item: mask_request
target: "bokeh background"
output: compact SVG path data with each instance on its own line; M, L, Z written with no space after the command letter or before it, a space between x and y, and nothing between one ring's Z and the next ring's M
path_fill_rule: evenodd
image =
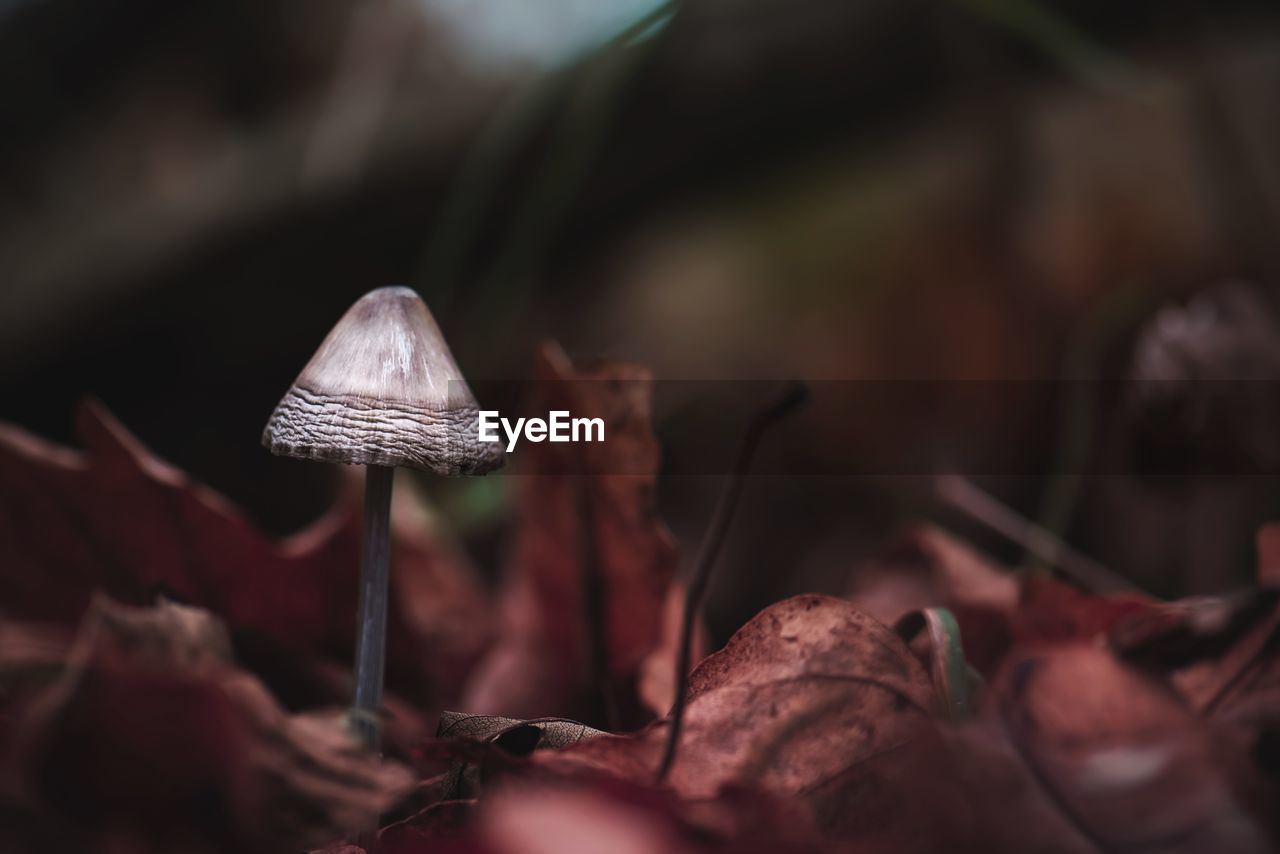
M815 381L815 408L771 436L762 473L751 480L710 604L711 631L720 638L765 603L800 590L844 590L862 557L908 518L939 518L1011 564L1030 560L1023 547L938 496L930 471L881 462L898 451L958 474L1148 591L1169 595L1228 589L1251 578L1255 526L1280 512L1275 466L1280 433L1280 344L1273 314L1280 250L1280 13L1274 2L974 0L468 0L158 2L154 0L0 0L0 417L69 443L74 403L92 393L157 452L242 504L265 530L284 535L322 513L337 486L333 470L268 456L258 439L270 410L333 322L365 290L408 283L430 304L467 375L494 394L525 378L535 343L554 337L574 356L636 360L660 379L655 420L671 460L733 452L737 420L691 417L688 380L762 385L791 376ZM512 474L425 486L491 572L501 563ZM695 551L723 477L670 464L661 485L662 506L688 557ZM872 407L824 421L821 391L890 382L900 396L927 395L928 407Z

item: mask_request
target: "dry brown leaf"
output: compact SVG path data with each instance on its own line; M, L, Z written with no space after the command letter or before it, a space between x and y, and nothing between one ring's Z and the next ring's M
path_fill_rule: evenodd
M152 608L133 608L97 596L89 608L61 676L19 710L4 768L10 806L54 811L69 827L82 832L109 824L134 823L155 841L178 830L248 851L279 851L315 845L372 822L413 788L413 779L405 767L373 758L349 736L340 713L290 715L282 709L259 680L234 666L223 625L205 610L165 603Z
M538 737L532 741L528 750L518 752L527 753L535 749L565 747L583 740L605 735L603 732L572 720L549 718L522 720L496 716L472 715L446 711L441 715L437 732L437 738L451 739L464 738L488 743L515 730L527 729L536 731Z
M441 714L436 736L443 740L466 740L492 746L502 752L502 765L511 765L509 758L527 757L536 750L558 749L607 734L577 722L565 719L549 718L522 720L494 716L470 715L447 711ZM454 800L474 797L482 788L484 771L493 764L493 753L483 754L480 763L461 756L453 759L440 787L441 797Z
M904 746L932 727L931 715L935 700L929 678L913 655L892 631L844 601L808 594L770 606L746 624L722 650L703 660L690 677L690 692L681 751L667 782L685 798L708 799L727 786L745 786L778 796L795 796L807 801L820 818L830 818L845 800L844 793L825 787L835 778L857 786L859 765ZM589 766L638 780L652 778L667 731L661 722L632 737L601 738L536 758L553 767Z
M317 658L332 657L349 667L360 533L358 492L352 489L334 510L303 532L279 542L264 537L229 501L152 455L98 404L87 402L76 415L84 452L52 445L11 426L0 425L0 597L10 618L77 623L96 590L133 605L148 604L159 592L211 611L226 621L239 646L253 662L296 669ZM463 673L488 643L489 606L454 548L431 537L407 490L397 492L392 608L388 649L388 681L411 687L432 684L437 695L454 696Z
M557 346L545 343L535 362L537 398L533 410L567 409L576 417L603 418L608 426L605 442L568 445L530 444L521 478L515 543L504 594L501 641L471 680L463 708L470 712L528 718L547 714L602 720L620 715L623 722L639 718L636 683L643 660L660 642L664 600L675 571L675 543L656 513L656 479L660 451L651 429L652 377L646 369L620 362L575 367Z
M1265 851L1271 846L1259 824L1238 801L1228 769L1233 765L1204 723L1160 685L1123 666L1106 649L1080 644L1069 644L1012 659L996 687L998 715L1019 755L1066 817L1103 851Z

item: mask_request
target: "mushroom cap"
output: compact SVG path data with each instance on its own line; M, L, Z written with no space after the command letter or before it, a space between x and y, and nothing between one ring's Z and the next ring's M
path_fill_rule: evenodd
M354 464L412 467L447 475L484 473L502 465L501 444L478 441L478 406L427 306L415 292L406 287L383 287L362 296L336 324L275 409L264 430L262 442L275 455Z

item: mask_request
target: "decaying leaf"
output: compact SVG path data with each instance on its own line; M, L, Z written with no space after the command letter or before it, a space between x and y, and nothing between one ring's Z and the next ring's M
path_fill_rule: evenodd
M1258 823L1238 802L1227 770L1231 765L1205 724L1163 687L1120 664L1108 651L1089 645L1071 644L1022 656L1010 662L997 687L999 716L1019 754L1063 812L1096 846L1105 851L1264 851L1271 846Z
M1049 579L1017 576L936 530L915 530L857 578L856 603L808 594L769 606L693 670L679 754L665 785L653 780L671 724L663 719L631 735L615 735L563 718L443 713L436 738L422 740L423 709L392 694L386 704L395 743L414 742L424 781L395 761L376 762L353 743L338 711L288 712L263 681L236 662L247 647L262 670L307 674L313 698L343 695L359 528L347 504L296 538L277 544L262 537L225 501L152 457L105 415L91 406L80 414L86 452L55 448L9 428L0 429L0 496L23 494L30 502L0 502L0 810L15 817L0 832L4 850L283 851L329 844L328 854L401 854L445 850L498 854L569 850L585 838L595 847L638 852L806 851L930 852L940 850L1095 852L1267 850L1277 842L1275 746L1280 732L1280 593L1271 587L1164 604L1136 595L1097 596ZM542 353L544 404L608 418L616 445L534 448L505 592L502 640L471 679L467 707L538 716L573 709L635 723L666 709L676 680L673 648L684 591L673 579L675 550L652 505L658 451L649 427L648 374L624 365L577 370L554 348ZM395 678L430 682L435 699L463 681L491 635L486 601L407 489L397 507ZM979 703L965 656L995 678ZM1261 575L1269 579L1272 545L1264 529L1259 540ZM158 588L180 598L148 606ZM862 607L897 622L892 630Z
M796 597L768 607L744 626L721 651L706 658L692 673L681 751L668 779L672 788L686 798L710 798L726 786L744 786L780 796L796 796L808 801L821 821L842 808L845 793L827 788L826 783L839 778L855 786L860 764L904 746L932 726L933 690L921 665L892 631L844 601L813 595ZM638 780L650 780L657 766L667 728L664 721L632 737L599 738L543 757L548 766L582 764Z
M537 737L532 739L528 750L512 751L525 756L534 749L565 747L583 740L605 735L603 732L574 721L550 718L523 720L495 716L471 715L447 711L441 714L436 737L448 739L464 738L484 742L500 740L504 736L520 730L536 731Z
M585 740L602 736L606 733L567 719L545 718L526 721L495 716L469 715L447 711L441 714L436 738L446 740L465 740L490 745L501 751L504 765L507 757L527 757L536 750L563 748ZM455 756L441 785L441 796L447 799L463 799L475 796L481 789L484 766L493 764L493 754L482 754L482 762L470 762L466 757Z
M826 827L829 834L896 851L977 850L997 852L1046 851L1080 854L1093 852L1271 850L1263 829L1267 803L1240 770L1241 751L1217 738L1209 725L1190 712L1162 684L1124 666L1103 648L1076 642L1015 654L993 686L980 718L943 725L874 764L874 784L848 790L847 811Z
M154 841L187 835L249 851L279 851L316 845L371 822L413 789L412 777L404 766L371 758L348 734L340 713L287 714L257 678L233 666L223 624L204 610L164 603L152 608L133 608L97 596L87 611L61 676L19 708L4 766L8 805L47 810L61 816L67 833L101 833L106 826L134 822Z
M475 808L473 801L445 800L430 805L410 816L379 830L374 848L377 854L409 854L445 850L468 850L466 841ZM364 849L352 847L346 854L363 854ZM343 854L344 849L327 849L326 854Z
M479 801L442 801L383 829L367 848L334 845L321 854L427 854L440 851L497 854L534 854L538 852L597 851L666 854L671 851L698 854L808 854L833 850L824 844L804 815L779 799L741 789L729 790L714 800L688 802L670 792L603 775L573 778L543 777L504 781Z
M76 625L96 590L128 604L148 604L158 592L216 613L255 661L264 658L291 666L334 655L345 666L350 656L359 536L359 503L355 492L307 530L278 543L264 536L227 500L155 457L98 404L87 402L77 413L77 428L85 451L54 446L11 426L0 426L0 599L8 616ZM396 511L395 562L387 671L392 684L433 684L439 694L449 695L489 640L487 604L454 551L426 536L406 497Z
M1100 637L1117 624L1162 606L1154 600L1137 594L1121 593L1102 596L1081 591L1065 583L1051 579L1033 576L1023 579L1017 606L1012 615L1012 640L1015 645L1024 646L1067 642Z
M603 418L609 427L604 442L530 445L520 487L515 543L506 583L501 641L471 681L463 707L470 712L528 717L563 715L601 720L621 716L622 721L637 719L636 680L644 658L660 644L664 599L674 574L676 554L672 537L654 510L659 448L651 430L651 374L637 366L617 362L577 368L556 345L545 344L536 358L537 411L565 408L578 417Z
M716 817L710 815L720 804L709 804L698 814L668 794L606 778L598 780L515 785L500 789L482 804L477 819L477 835L486 849L505 854L558 854L590 840L589 850L633 852L637 854L691 854L736 851L817 851L813 836L805 836L803 824L793 829L780 822L751 822L748 811L739 812L730 826L715 826ZM768 808L761 798L751 806ZM731 806L741 811L746 804L736 803Z
M1110 646L1124 659L1171 686L1191 709L1209 722L1226 758L1235 757L1237 788L1260 804L1274 803L1280 796L1280 763L1275 759L1280 738L1280 591L1266 588L1180 601L1121 623L1109 633ZM1280 823L1271 815L1272 832L1280 836Z

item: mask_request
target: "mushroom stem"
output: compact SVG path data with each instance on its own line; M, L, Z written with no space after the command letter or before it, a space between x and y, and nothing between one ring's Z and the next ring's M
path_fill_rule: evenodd
M382 703L389 580L390 506L394 468L386 466L367 465L366 474L359 598L354 669L354 690L350 721L352 733L373 752L380 752L381 734L380 712Z

